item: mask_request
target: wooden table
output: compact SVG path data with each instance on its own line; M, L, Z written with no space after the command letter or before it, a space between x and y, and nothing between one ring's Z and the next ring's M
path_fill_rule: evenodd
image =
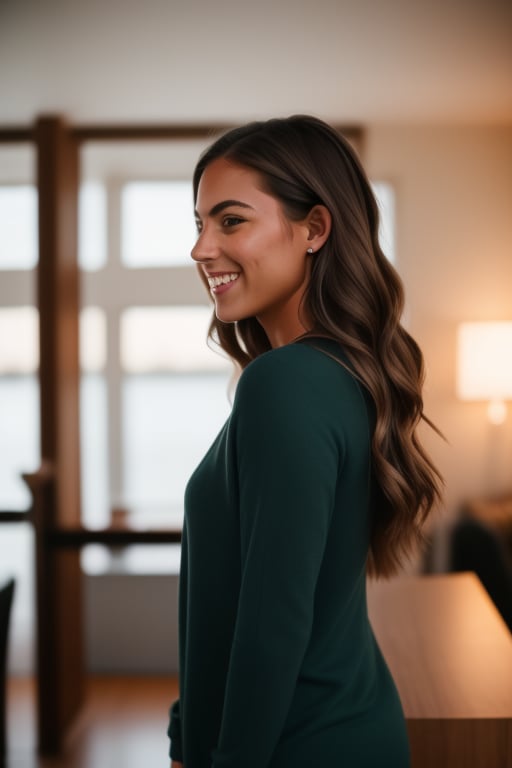
M512 636L478 579L471 573L418 577L401 577L388 582L372 582L369 586L369 612L376 636L398 687L407 721L411 746L412 768L512 768Z

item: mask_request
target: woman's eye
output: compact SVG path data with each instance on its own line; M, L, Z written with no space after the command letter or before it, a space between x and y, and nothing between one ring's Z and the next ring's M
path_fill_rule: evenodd
M198 234L200 234L202 231L202 224L200 221L196 220L195 225L196 223L196 229Z
M245 221L241 218L237 216L225 216L222 221L223 226L226 227L232 227L237 225Z

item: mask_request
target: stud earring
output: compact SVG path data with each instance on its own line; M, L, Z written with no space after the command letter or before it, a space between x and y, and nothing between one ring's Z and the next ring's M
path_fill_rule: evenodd
M314 252L312 247L310 247L307 249L307 253L309 254L313 254Z

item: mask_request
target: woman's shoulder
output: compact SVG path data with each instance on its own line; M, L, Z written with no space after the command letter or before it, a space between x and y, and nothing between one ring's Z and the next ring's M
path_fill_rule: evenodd
M371 403L352 371L340 345L322 340L317 344L316 339L311 343L293 343L262 354L245 368L237 385L230 424L272 424L277 433L281 428L290 434L290 424L299 425L301 435L310 435L318 429L324 434L334 435L345 444L349 440L360 440L370 433L373 420Z
M283 390L287 397L293 392L295 396L300 392L309 395L313 392L326 397L330 392L337 397L351 395L358 398L359 385L341 345L334 340L321 338L312 338L302 341L293 343L265 352L252 361L242 372L237 389L241 393L258 392L260 396L265 390L275 393Z
M302 340L293 342L275 349L270 350L258 356L243 370L242 377L249 378L270 375L281 373L287 375L305 367L316 370L339 371L341 375L353 380L355 376L351 369L350 362L340 343L333 339L321 337L307 337Z

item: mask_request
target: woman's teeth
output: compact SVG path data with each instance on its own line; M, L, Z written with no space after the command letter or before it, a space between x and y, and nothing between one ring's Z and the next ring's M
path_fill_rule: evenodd
M240 273L225 273L227 274L212 277L208 277L208 283L210 288L214 288L220 286L218 285L226 284L233 281L237 279Z

